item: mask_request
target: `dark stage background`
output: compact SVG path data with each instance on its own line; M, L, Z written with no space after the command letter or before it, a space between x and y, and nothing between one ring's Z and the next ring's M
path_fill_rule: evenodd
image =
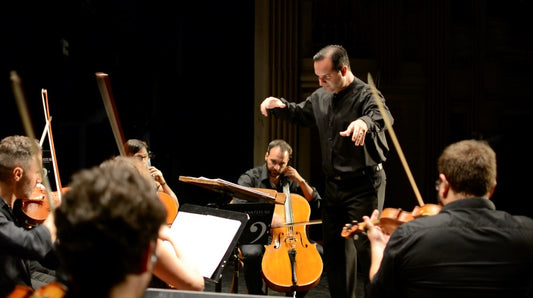
M241 172L252 166L253 142L253 1L123 1L33 1L3 1L1 5L2 50L1 96L2 100L1 135L25 134L10 87L9 70L16 70L22 79L36 135L40 136L45 124L40 92L42 87L48 90L54 140L62 184L66 186L72 173L82 168L93 166L119 153L95 78L95 72L104 72L109 74L117 110L126 138L139 138L147 141L155 155L152 164L162 170L169 185L178 193L181 203L192 201L203 204L214 199L214 194L178 183L179 175L218 178L236 181Z
M95 72L109 73L118 112L126 138L138 138L147 140L156 156L151 162L160 169L182 203L208 204L220 200L215 193L177 181L179 176L219 178L235 182L240 174L253 166L254 136L254 75L254 40L259 37L255 29L255 1L71 0L7 0L0 4L1 51L0 94L1 103L0 136L24 133L10 85L9 72L15 69L22 79L36 134L40 136L45 124L40 94L41 88L48 89L55 145L62 182L65 186L74 172L100 163L118 152L95 78ZM444 145L463 138L485 138L491 142L498 154L499 182L494 198L497 208L532 216L527 206L532 164L529 144L532 133L531 85L533 60L531 1L496 2L479 0L462 1L396 0L392 1L340 0L298 0L302 42L298 49L301 59L309 59L321 47L331 42L346 45L351 58L378 64L380 86L396 119L395 129L417 180L426 193L433 193L435 159ZM387 206L414 206L401 192L410 192L396 152L392 147L386 167L389 183ZM312 137L310 181L320 189L322 185L317 141ZM434 197L425 196L431 204Z

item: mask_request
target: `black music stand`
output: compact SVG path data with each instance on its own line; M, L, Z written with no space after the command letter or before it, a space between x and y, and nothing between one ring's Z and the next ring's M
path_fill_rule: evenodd
M249 219L248 215L244 213L228 210L224 210L189 204L182 205L170 229L172 234L176 237L177 242L184 254L190 256L197 265L200 272L204 277L212 280L218 282L230 256Z
M250 219L247 223L243 232L238 241L238 245L243 244L256 244L267 245L269 240L270 230L275 205L270 203L241 203L237 204L231 204L220 207L222 208L241 212L248 215ZM238 293L239 283L239 274L242 267L240 255L238 248L238 246L235 246L233 255L234 267L231 290L231 293Z
M274 212L274 205L266 203L242 203L238 204L230 204L220 207L223 209L244 213L249 215L249 219L238 241L238 244L261 244L266 245L268 241L271 224Z
M227 197L234 197L251 202L278 204L285 204L285 196L283 193L279 193L275 190L267 189L261 189L242 186L219 178L213 179L202 177L197 178L186 176L180 176L179 181L188 183L214 191Z
M239 244L252 243L256 243L267 244L275 204L284 204L286 199L284 193L279 193L275 190L246 187L220 179L211 179L203 177L198 178L185 176L180 176L179 180L183 182L189 183L214 191L226 197L233 197L248 201L250 203L225 205L219 206L222 208L235 210L242 214L250 214L250 218L255 218L252 222L246 226L244 235L239 240ZM239 252L234 245L234 272L231 292L235 294L238 290L238 278L240 266ZM220 283L217 283L217 291L220 291ZM268 207L263 205L271 205Z

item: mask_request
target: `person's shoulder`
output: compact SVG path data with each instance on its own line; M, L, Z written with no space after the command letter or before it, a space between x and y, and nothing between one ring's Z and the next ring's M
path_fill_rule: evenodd
M400 224L396 230L400 233L406 234L410 234L426 230L429 230L442 227L443 222L447 222L448 214L438 214L434 215L421 217L413 219Z
M242 175L241 173L241 177L244 176L248 176L255 175L259 174L263 172L263 165L259 166L257 166L253 168L246 170Z
M512 217L517 223L525 228L532 230L533 230L533 218L523 215L511 215Z

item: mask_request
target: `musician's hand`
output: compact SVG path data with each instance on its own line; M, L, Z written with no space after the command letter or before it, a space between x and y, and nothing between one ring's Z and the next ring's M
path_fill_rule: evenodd
M367 123L360 119L358 119L354 121L350 123L350 124L346 130L339 133L341 136L350 137L351 135L351 139L355 144L355 146L363 146L366 134L366 133L368 129Z
M43 223L43 227L44 226L49 230L51 237L51 241L55 243L57 232L55 224L55 219L53 211L52 213L51 211Z
M275 213L274 212L271 224L271 228L278 228L283 226L284 224L284 222L280 215L279 215Z
M160 229L158 234L158 238L164 241L172 241L172 237L170 232L170 228L168 226L162 225Z
M260 108L261 113L266 117L268 117L268 111L269 109L278 108L285 108L286 105L278 98L272 97L268 97L261 103Z
M298 184L305 181L298 172L298 171L291 166L287 166L284 172L283 173L284 176L289 178Z
M376 248L382 250L384 249L390 237L390 236L383 232L382 228L379 226L374 224L379 217L379 212L376 208L372 213L371 217L363 216L363 219L365 223L366 233L368 238L372 245L372 249Z
M154 166L150 166L148 169L150 173L150 174L159 185L163 185L166 184L165 180L163 176L162 172L155 167Z
M366 233L368 238L370 242L371 250L371 262L369 272L369 277L371 281L379 270L380 266L383 259L384 251L387 244L389 240L390 236L384 233L379 225L373 225L379 217L379 212L376 208L372 213L371 217L363 216L363 218L367 232Z

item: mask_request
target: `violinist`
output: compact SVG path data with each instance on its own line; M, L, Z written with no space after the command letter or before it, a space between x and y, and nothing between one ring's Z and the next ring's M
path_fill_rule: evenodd
M165 210L153 190L151 183L140 175L135 168L123 163L114 163L110 166L101 166L83 170L73 175L69 190L63 197L63 202L56 212L55 221L57 228L58 243L57 250L64 270L68 277L66 297L142 297L152 275L152 271L158 259L157 248L158 235L165 222Z
M147 143L141 140L137 139L130 139L126 142L126 146L128 156L132 156L138 159L143 162L148 169L150 173L153 178L156 185L156 189L161 192L165 193L174 199L175 203L179 209L179 204L177 196L166 182L162 173L162 172L151 164L151 159L153 155L150 151Z
M157 261L154 265L153 272L153 276L148 287L159 288L168 288L193 291L203 291L205 286L203 277L196 266L192 262L190 258L180 250L179 244L175 240L169 233L169 228L166 226L160 229L156 250ZM153 183L150 173L141 161L132 157L119 156L109 160L105 161L99 166L103 168L118 168L120 169L125 167L133 170L152 185ZM153 187L150 191L153 192Z
M58 265L53 246L56 236L56 230L53 220L52 212L42 224L30 229L25 229L19 219L15 217L13 210L16 200L32 199L32 193L38 184L42 182L42 176L39 165L42 161L41 150L37 140L32 140L28 137L15 135L6 137L0 141L0 198L0 257L0 297L4 297L14 289L15 285L22 285L34 288L40 287L41 284L55 280L55 269ZM50 268L50 270L39 272L42 268Z
M372 297L531 297L533 291L533 219L523 216L513 216L504 211L496 210L490 199L496 186L496 155L487 142L478 140L463 140L447 146L438 159L438 178L436 185L439 202L443 207L438 214L412 220L402 224L390 235L384 233L380 226L373 224L379 213L375 210L371 217L364 216L368 237L371 243L371 266L370 273Z
M243 186L268 189L274 189L282 193L284 183L289 183L290 193L296 193L305 197L310 204L312 212L319 212L321 197L315 188L309 185L305 179L303 179L296 169L289 165L292 155L292 148L286 141L279 139L270 142L265 155L265 164L248 170L239 177L238 184ZM262 278L261 273L261 263L263 254L265 250L263 244L242 244L239 248L242 254L244 263L243 270L247 288L249 294L255 294L264 295ZM283 224L282 220L274 215L271 227L276 227ZM246 202L245 200L234 198L232 203L237 204Z

